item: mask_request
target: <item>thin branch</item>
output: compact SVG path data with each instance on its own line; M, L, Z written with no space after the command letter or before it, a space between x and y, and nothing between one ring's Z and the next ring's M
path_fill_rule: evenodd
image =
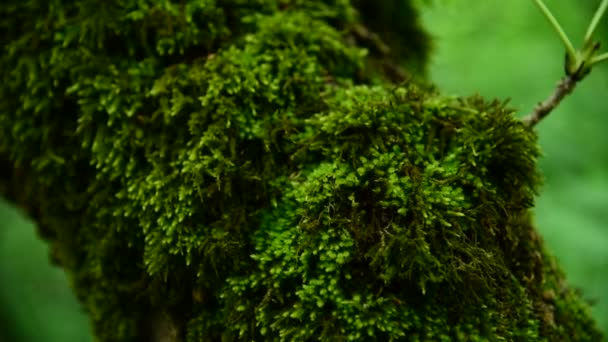
M534 0L537 5L540 9L544 16L545 16L559 36L566 48L568 55L572 57L576 57L576 51L565 32L559 23L548 8L546 6L542 0Z
M603 0L602 2L596 11L592 20L587 30L584 41L585 45L589 44L591 42L592 36L598 24L605 12L608 7L608 0Z
M384 69L387 77L392 81L396 83L404 82L410 78L410 75L395 61L391 57L391 49L382 39L379 35L362 25L356 25L351 29L356 38L369 47L372 50L380 54L379 61Z
M545 101L538 104L533 111L526 116L523 120L524 124L529 127L533 127L540 121L551 113L551 111L557 107L564 97L571 93L579 81L572 75L561 78L554 92Z
M390 47L386 44L382 40L379 35L371 31L366 27L362 25L355 25L352 29L356 36L363 40L368 42L383 55L389 55L391 51Z

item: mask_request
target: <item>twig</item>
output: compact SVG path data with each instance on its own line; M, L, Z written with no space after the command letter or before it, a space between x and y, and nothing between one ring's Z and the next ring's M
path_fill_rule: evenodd
M564 97L571 93L580 79L576 79L576 75L571 75L567 76L564 76L559 82L553 94L543 102L538 103L534 110L523 119L524 124L529 127L533 127L541 120L550 114L551 111L557 107Z
M410 77L409 73L396 62L391 56L392 50L382 39L377 33L373 32L363 25L358 24L352 27L352 32L356 38L373 51L378 53L379 57L378 59L387 77L392 81L396 83L403 82L411 78Z
M369 42L371 46L378 50L382 55L389 55L391 51L390 47L383 42L379 35L371 31L366 27L362 25L358 24L353 26L352 30L355 35L362 40Z

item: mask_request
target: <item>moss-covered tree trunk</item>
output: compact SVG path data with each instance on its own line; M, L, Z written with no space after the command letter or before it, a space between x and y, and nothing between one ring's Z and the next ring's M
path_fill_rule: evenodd
M586 309L544 248L529 218L539 180L536 137L501 102L440 96L423 79L429 43L418 24L415 10L409 1L287 0L80 0L4 0L0 6L0 165L0 192L26 209L38 224L40 233L52 246L52 260L65 269L100 341L338 340L419 341L455 340L596 341L602 339Z

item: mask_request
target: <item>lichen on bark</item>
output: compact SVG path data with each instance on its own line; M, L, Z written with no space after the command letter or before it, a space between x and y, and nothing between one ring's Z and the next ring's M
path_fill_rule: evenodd
M568 286L531 223L530 212L540 180L536 164L539 153L535 133L518 120L504 103L473 97L443 97L422 79L430 45L411 2L380 1L372 12L364 2L276 0L140 1L9 1L0 6L0 40L3 46L0 97L0 189L4 195L23 206L38 223L41 235L51 243L53 260L67 271L74 290L90 318L99 341L162 340L532 340L597 340L602 339L580 298ZM402 21L388 20L382 6L403 9ZM378 50L380 40L392 45L390 51Z

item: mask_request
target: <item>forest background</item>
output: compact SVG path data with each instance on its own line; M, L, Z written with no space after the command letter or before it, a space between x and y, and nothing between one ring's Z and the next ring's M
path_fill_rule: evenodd
M544 155L540 163L545 182L535 207L535 220L551 252L556 256L567 274L570 284L581 290L585 299L593 303L592 312L603 332L608 333L608 210L608 63L597 67L562 104L551 116L539 124L540 144ZM510 104L523 116L539 101L547 97L563 73L563 47L532 1L486 1L440 0L422 9L423 24L434 38L434 51L428 75L443 94L466 95L478 93L487 98L510 99ZM49 264L47 245L37 237L33 223L0 198L0 340L23 341L92 341L89 324L71 291L62 270ZM587 24L597 4L593 1L552 0L546 1L571 37L582 37ZM608 47L608 19L596 37Z

